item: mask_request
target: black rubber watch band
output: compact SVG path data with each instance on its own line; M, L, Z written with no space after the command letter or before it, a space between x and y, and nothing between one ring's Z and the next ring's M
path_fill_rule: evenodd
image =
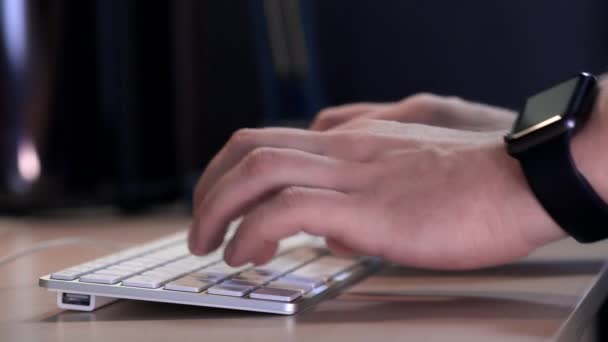
M529 149L518 156L530 187L545 210L563 230L580 242L593 242L608 237L608 206L583 176L577 169L570 152L570 135L568 131L545 143Z

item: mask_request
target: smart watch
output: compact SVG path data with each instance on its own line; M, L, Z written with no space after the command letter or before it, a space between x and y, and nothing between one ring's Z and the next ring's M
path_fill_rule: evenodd
M524 109L520 112L511 132L505 138L508 153L519 161L531 190L544 209L563 230L580 242L592 242L608 237L608 206L578 170L571 155L570 148L571 137L584 126L591 114L598 90L597 79L589 73L582 73L575 77L530 97L527 101Z

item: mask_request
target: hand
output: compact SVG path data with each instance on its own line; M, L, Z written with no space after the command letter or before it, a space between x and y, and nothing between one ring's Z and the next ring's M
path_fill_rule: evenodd
M410 123L417 123L464 130L477 131L502 131L510 129L516 116L514 112L504 109L476 103L469 102L453 97L442 97L430 94L418 94L394 103L360 103L328 108L320 112L314 120L311 126L312 130L323 131L334 128L354 120L363 119L378 119Z
M195 192L194 220L189 239L191 251L196 254L204 254L218 247L231 220L244 215L244 219L226 249L225 258L230 265L238 265L248 262L263 263L274 255L279 240L301 231L327 237L330 248L335 252L382 256L388 260L402 264L435 269L468 269L505 263L525 255L538 246L564 236L562 232L543 211L529 191L516 161L507 156L500 136L493 132L477 132L379 120L359 119L324 132L279 128L238 131L212 161L201 177ZM464 104L453 103L456 111Z

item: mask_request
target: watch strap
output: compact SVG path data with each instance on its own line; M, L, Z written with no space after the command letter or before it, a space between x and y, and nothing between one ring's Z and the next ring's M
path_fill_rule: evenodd
M580 242L593 242L608 237L608 206L579 171L576 167L570 151L570 133L566 132L543 144L538 145L523 152L518 157L530 186L539 201L546 211L563 230Z

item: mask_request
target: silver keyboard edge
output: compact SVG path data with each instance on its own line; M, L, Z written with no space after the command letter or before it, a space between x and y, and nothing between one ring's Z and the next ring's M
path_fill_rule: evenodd
M289 303L224 296L164 290L162 288L152 289L126 287L119 284L110 285L89 283L83 283L76 280L68 281L51 279L49 274L39 278L39 286L46 288L51 291L74 293L116 298L180 304L189 305L243 310L288 315L294 314L328 297L340 292L345 288L359 281L377 271L384 263L378 258L367 258L362 263L349 270L353 274L341 281L334 281L329 286L325 285L305 295L293 302Z

